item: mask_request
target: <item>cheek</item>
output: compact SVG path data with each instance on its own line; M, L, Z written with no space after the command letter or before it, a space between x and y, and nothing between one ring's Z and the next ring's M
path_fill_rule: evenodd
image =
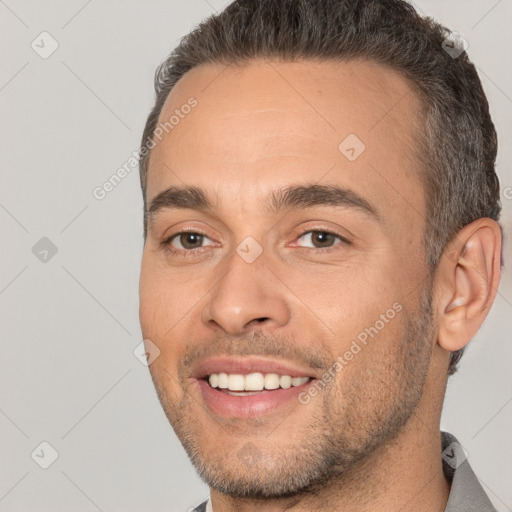
M176 316L177 300L170 288L157 274L152 275L142 272L139 293L139 312L140 322L143 338L151 341L159 349L159 356L149 365L149 370L160 399L165 402L164 410L169 411L174 410L175 405L182 399L182 391L177 375L177 369L183 348L180 344L180 340L184 339L179 332L180 325Z
M349 268L325 277L320 282L316 281L315 287L309 280L309 292L303 299L332 329L336 334L351 332L356 334L379 319L380 315L386 312L401 296L397 284L393 282L392 276L396 274L387 267L383 268L381 262L381 266L368 264L355 264Z
M187 341L190 337L189 327L191 318L198 314L199 309L203 303L199 300L199 296L185 283L179 282L168 270L146 261L142 266L139 289L139 318L143 337L152 341L161 350L158 358L150 367L155 367L161 379L169 379L168 371L176 375L178 363L186 347Z
M139 318L142 331L144 337L151 339L156 336L159 331L158 327L166 322L164 314L165 311L164 306L166 299L161 286L156 276L143 269L140 280L139 287Z
M143 259L140 277L139 286L139 315L141 327L144 335L148 337L154 336L163 337L181 317L185 314L186 310L187 295L180 286L176 286L175 281L166 269L161 268L150 261L150 256Z
M354 421L369 422L382 417L383 412L387 409L392 401L403 394L404 376L401 370L404 365L403 342L404 330L402 313L398 312L393 318L388 317L386 323L377 316L377 320L370 321L363 328L356 326L346 337L343 346L338 346L337 371L334 394L342 398L338 403L347 404L347 408L354 412ZM343 414L342 409L335 409L339 415ZM376 429L379 425L373 425Z

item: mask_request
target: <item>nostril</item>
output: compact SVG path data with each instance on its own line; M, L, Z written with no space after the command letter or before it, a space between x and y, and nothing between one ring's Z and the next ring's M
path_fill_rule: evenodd
M258 317L260 318L255 318L247 323L245 326L245 328L249 328L255 326L255 325L259 325L265 322L270 320L270 318L268 317Z

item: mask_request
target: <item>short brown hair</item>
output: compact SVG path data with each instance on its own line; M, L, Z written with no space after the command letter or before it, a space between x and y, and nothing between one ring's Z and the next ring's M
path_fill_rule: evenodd
M236 0L221 12L209 17L184 38L157 70L155 77L156 103L147 120L142 140L143 144L153 137L160 113L168 95L178 80L190 69L206 63L242 64L256 58L279 59L284 61L305 60L329 61L362 58L380 63L400 73L412 83L422 103L424 115L424 129L417 137L422 166L420 177L425 189L426 207L425 254L433 276L445 247L462 227L479 218L488 217L497 221L500 215L499 181L495 171L497 136L489 111L489 106L476 70L465 51L455 57L442 47L451 32L432 19L421 17L410 4L402 0ZM146 211L146 190L149 154L144 154L140 161L140 177ZM461 350L451 353L449 375L454 374L462 354ZM147 232L147 223L144 219L144 238Z

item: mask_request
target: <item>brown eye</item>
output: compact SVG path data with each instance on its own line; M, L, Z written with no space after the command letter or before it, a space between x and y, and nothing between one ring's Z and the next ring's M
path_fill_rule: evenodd
M184 251L191 252L195 249L200 249L204 247L205 240L210 240L207 236L197 232L188 232L184 231L172 235L165 240L162 245L167 247L169 250ZM211 243L206 245L212 245Z
M314 245L319 248L324 247L328 247L332 246L335 240L336 236L331 233L319 231L314 231L316 232L312 232L312 236L311 239Z
M299 238L299 240L302 240L304 244L302 247L316 248L318 249L325 248L329 248L336 245L336 240L343 242L347 241L342 237L333 233L325 231L317 231L308 231L302 234Z
M193 249L201 247L203 242L204 236L198 233L184 232L179 235L178 239L181 246L180 248L187 249Z

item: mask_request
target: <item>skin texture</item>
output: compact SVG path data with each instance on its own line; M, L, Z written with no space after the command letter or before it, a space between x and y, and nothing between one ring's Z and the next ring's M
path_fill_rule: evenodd
M212 201L212 208L206 212L187 208L163 208L151 215L140 277L140 318L143 335L159 348L161 354L149 367L163 409L198 471L210 486L214 511L393 510L444 511L450 487L442 472L439 426L450 352L467 344L479 328L493 302L499 280L500 231L497 222L482 218L465 227L447 250L434 277L429 274L423 247L425 201L415 154L414 133L421 125L421 104L410 83L395 72L372 62L299 62L255 61L238 66L207 65L189 71L170 93L160 118L162 123L193 96L198 105L153 148L149 164L147 204L168 187L200 186ZM306 405L295 401L270 413L246 419L216 415L206 405L191 374L195 363L210 356L230 355L242 358L253 355L300 365L319 379L365 328L372 326L395 304L401 309ZM264 206L270 190L304 184L333 185L351 189L376 208L378 219L349 206L320 205L271 213ZM337 147L351 133L365 143L365 150L350 162ZM249 264L235 250L248 235L257 240L263 253ZM204 234L203 238L179 237L184 230ZM320 239L317 232L335 234Z

